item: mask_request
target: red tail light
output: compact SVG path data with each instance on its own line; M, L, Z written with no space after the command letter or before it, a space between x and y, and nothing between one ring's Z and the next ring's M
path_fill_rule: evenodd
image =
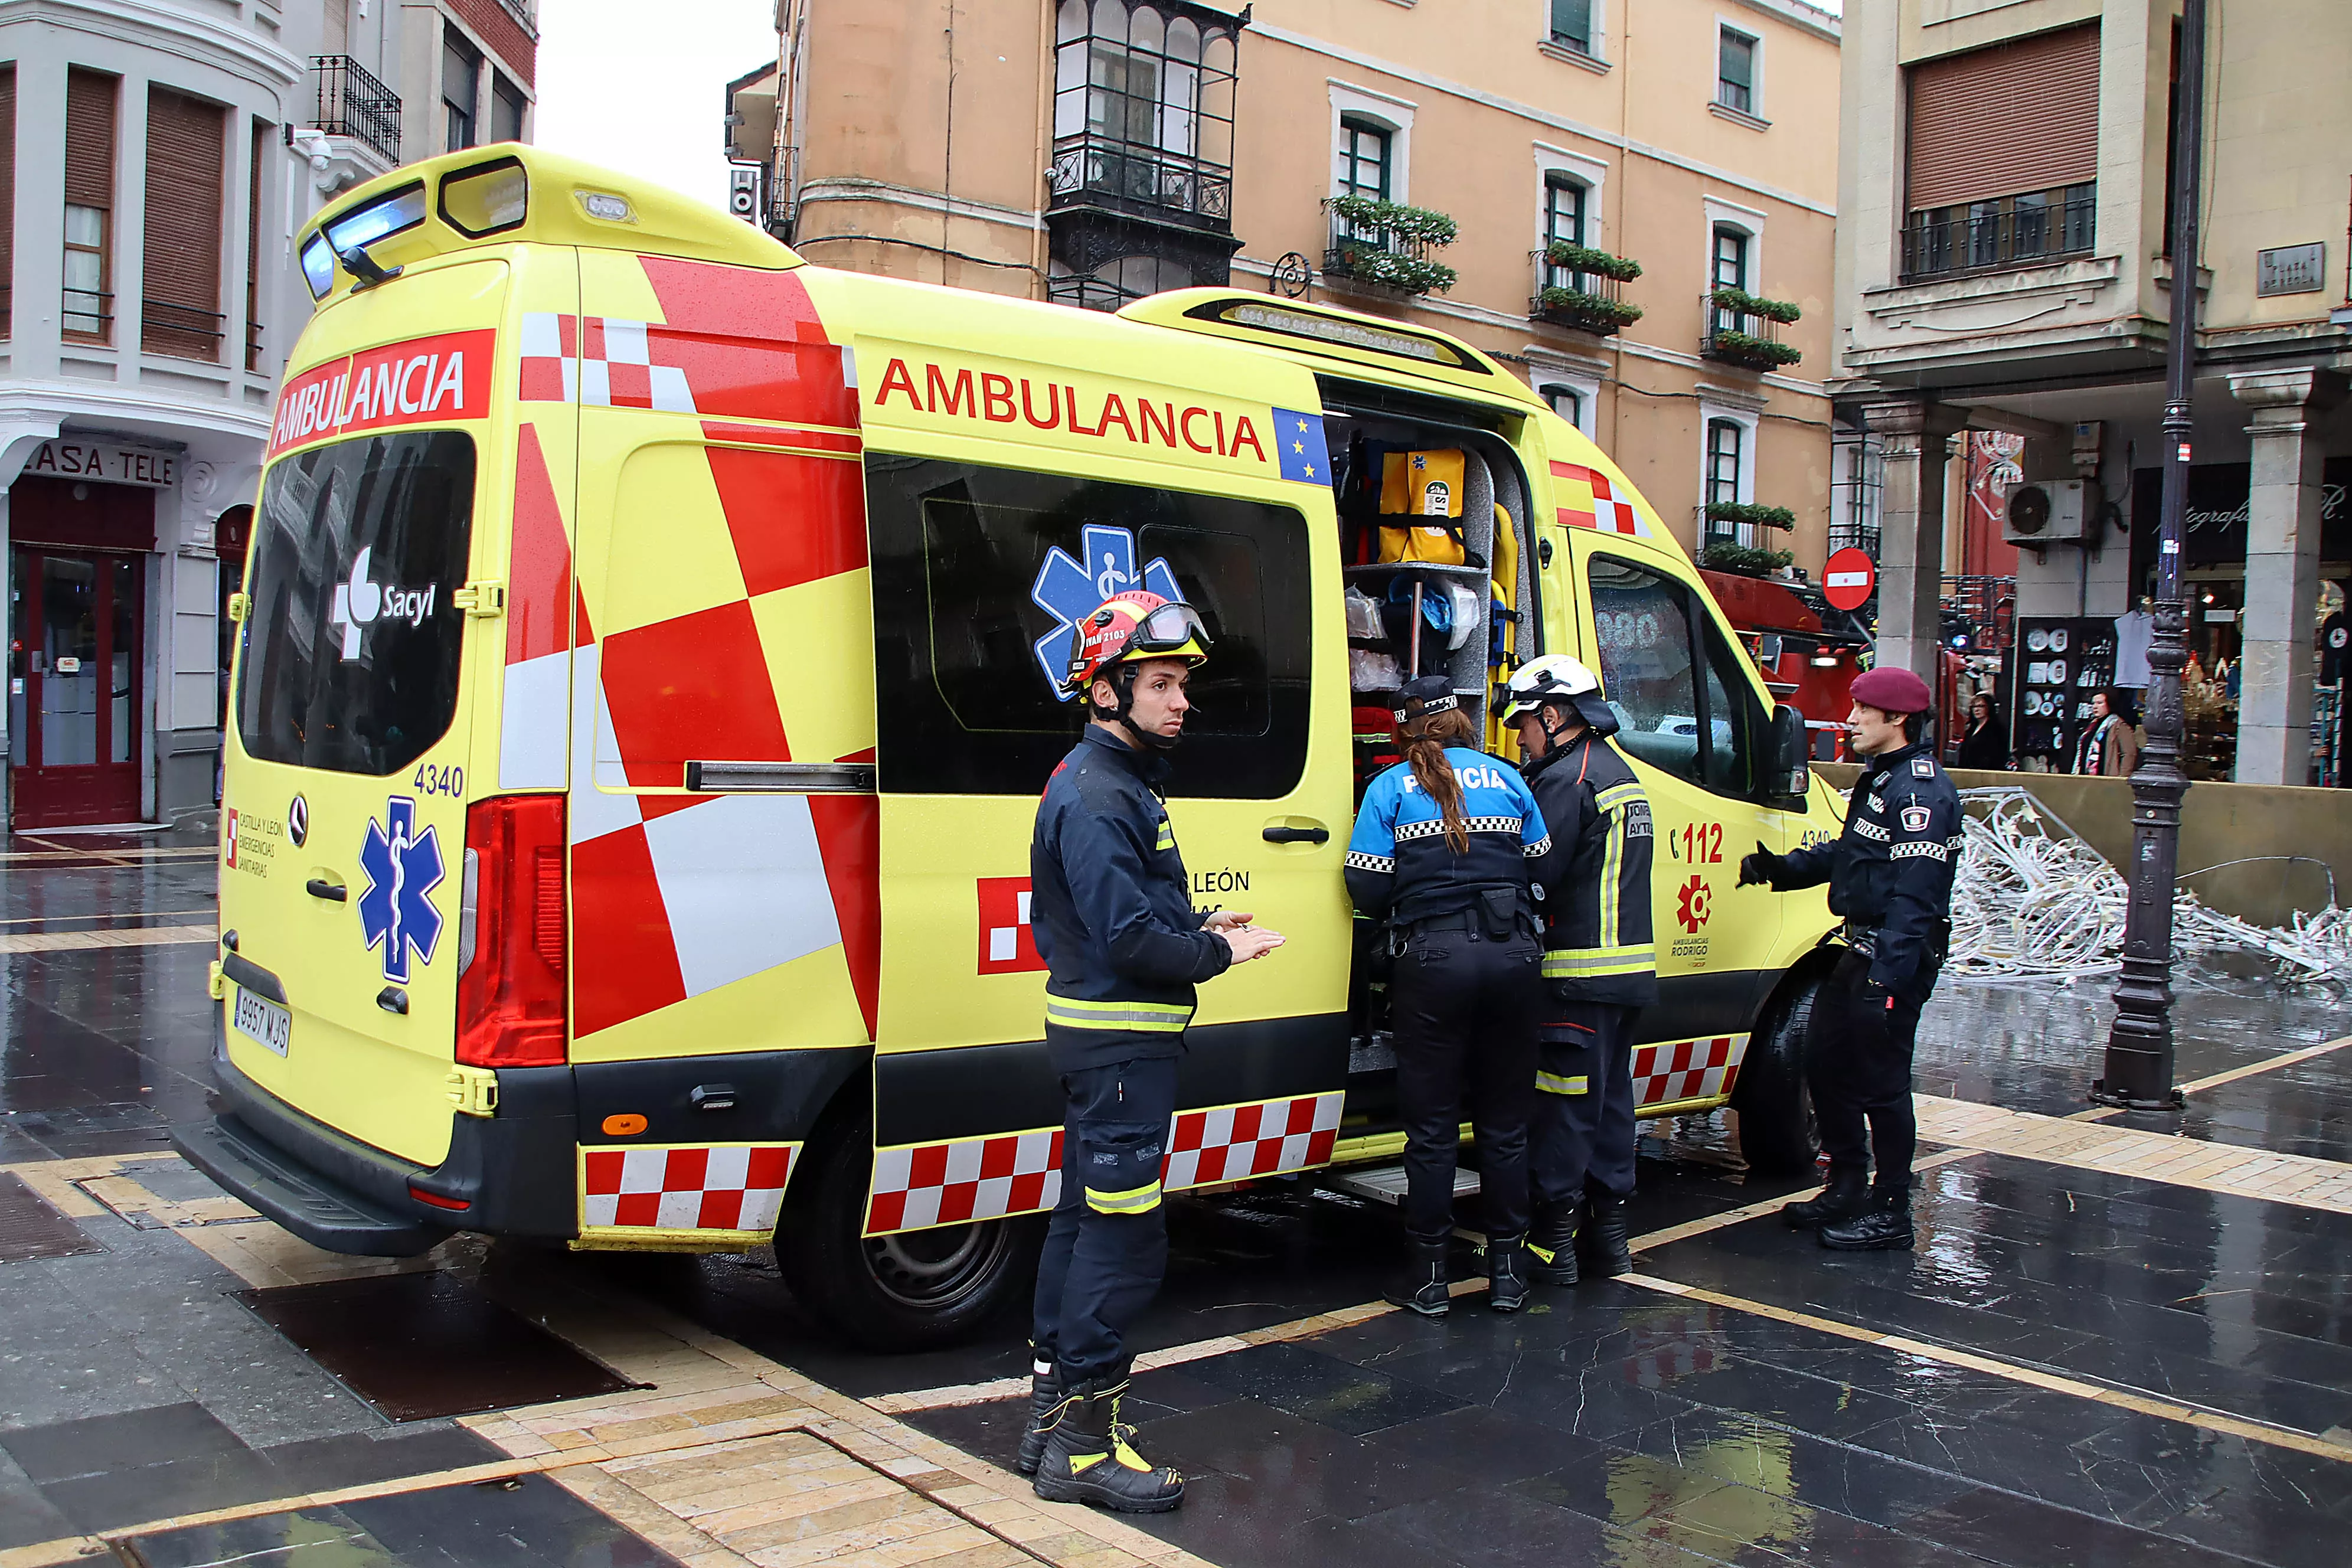
M567 1060L565 802L561 795L522 795L483 800L468 808L461 915L456 1061L484 1068L560 1065Z

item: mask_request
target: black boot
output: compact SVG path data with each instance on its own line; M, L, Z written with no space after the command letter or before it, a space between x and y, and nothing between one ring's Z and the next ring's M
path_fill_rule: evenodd
M1447 1278L1448 1241L1443 1237L1432 1240L1412 1237L1408 1241L1406 1263L1383 1291L1383 1298L1391 1303L1426 1317L1443 1317L1448 1312L1451 1300Z
M1486 1251L1489 1283L1488 1305L1493 1311L1507 1313L1517 1311L1524 1305L1529 1290L1528 1258L1522 1236L1490 1238Z
M1867 1207L1862 1214L1823 1226L1818 1236L1821 1246L1838 1250L1911 1249L1915 1243L1907 1190L1895 1193L1874 1193Z
M1053 1361L1033 1361L1033 1381L1028 1421L1024 1432L1016 1460L1016 1471L1024 1476L1035 1475L1048 1442L1053 1414L1061 1398L1058 1371Z
M1581 1273L1587 1279L1612 1278L1632 1272L1633 1265L1627 1225L1625 1198L1596 1194L1591 1195L1577 1242Z
M1528 1273L1534 1281L1549 1285L1573 1286L1579 1279L1576 1248L1579 1210L1572 1205L1560 1208L1539 1208L1526 1243L1529 1258Z
M1785 1225L1793 1228L1814 1229L1860 1215L1869 1207L1869 1187L1864 1172L1847 1166L1832 1166L1825 1187L1811 1199L1790 1204L1780 1211Z
M1151 1465L1132 1447L1133 1428L1118 1419L1118 1401L1129 1384L1125 1375L1093 1380L1068 1389L1051 1415L1047 1445L1032 1485L1036 1496L1052 1501L1092 1503L1121 1513L1154 1513L1174 1510L1183 1499L1183 1479L1174 1469Z

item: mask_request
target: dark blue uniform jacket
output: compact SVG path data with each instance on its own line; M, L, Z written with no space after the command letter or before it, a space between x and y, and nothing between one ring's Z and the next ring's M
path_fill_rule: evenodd
M1957 790L1925 742L1867 760L1852 793L1842 836L1833 843L1788 853L1770 884L1777 891L1829 883L1829 908L1862 929L1874 950L1869 977L1892 992L1909 993L1942 954L1947 942L1953 877L1962 845L1962 809Z
M1045 1036L1056 1072L1142 1058L1177 1057L1196 1001L1195 985L1229 967L1232 951L1222 938L1202 929L1204 917L1191 905L1189 881L1158 786L1168 766L1091 726L1053 773L1041 801L1033 835L1031 922L1040 954L1048 965Z

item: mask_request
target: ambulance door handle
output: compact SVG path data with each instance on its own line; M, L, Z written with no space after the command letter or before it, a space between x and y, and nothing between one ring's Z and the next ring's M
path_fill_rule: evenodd
M1276 844L1307 843L1319 846L1328 842L1330 836L1328 828L1319 826L1272 826L1263 829L1262 837L1265 841Z
M306 881L306 891L313 897L332 901L347 901L349 897L347 885L331 881L324 877L315 876Z

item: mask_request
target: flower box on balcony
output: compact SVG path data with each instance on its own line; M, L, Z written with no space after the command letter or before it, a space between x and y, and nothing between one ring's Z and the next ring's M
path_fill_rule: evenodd
M1458 231L1454 219L1444 214L1365 196L1328 197L1324 204L1331 219L1331 237L1323 268L1327 275L1402 297L1450 289L1459 276L1454 268L1428 258L1428 251L1452 243Z
M1793 303L1758 297L1738 289L1719 288L1710 292L1709 302L1718 310L1739 314L1758 316L1780 324L1793 324L1801 319L1801 309Z
M1770 550L1743 545L1729 541L1717 540L1706 543L1701 552L1699 564L1706 569L1755 577L1767 577L1792 564L1793 553L1785 550Z
M1545 288L1531 302L1530 316L1544 321L1603 336L1612 335L1643 317L1642 307L1595 293L1563 288Z
M1801 351L1791 345L1734 330L1719 329L1709 334L1706 352L1710 358L1752 369L1767 370L1795 364L1802 359Z
M1771 528L1785 531L1792 530L1795 522L1794 511L1783 507L1736 502L1710 502L1704 507L1705 517L1711 522Z
M1643 274L1639 261L1620 257L1598 248L1562 241L1552 241L1540 255L1552 268L1590 274L1621 282L1633 281Z

